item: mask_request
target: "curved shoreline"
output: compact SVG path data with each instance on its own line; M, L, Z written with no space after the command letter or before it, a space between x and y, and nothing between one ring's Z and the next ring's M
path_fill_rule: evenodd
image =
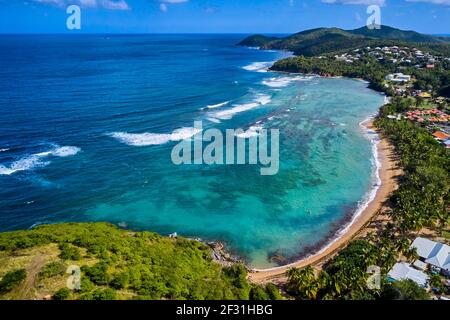
M369 196L366 202L360 206L353 215L349 223L344 226L329 243L318 251L305 258L290 264L278 267L266 269L251 269L249 275L249 280L256 282L265 282L277 278L283 277L285 273L289 268L296 267L304 267L308 265L314 265L329 259L338 251L347 245L372 219L382 208L392 191L396 188L397 184L394 178L400 173L396 168L395 162L393 158L393 149L389 142L385 139L378 139L372 142L374 149L374 154L376 163L375 178L378 181L376 187L368 191ZM368 122L365 126L368 131L376 131L371 120L362 121L361 125Z

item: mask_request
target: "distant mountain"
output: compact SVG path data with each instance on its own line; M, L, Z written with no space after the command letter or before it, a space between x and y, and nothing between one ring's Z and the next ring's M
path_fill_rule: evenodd
M422 34L414 31L405 31L387 26L381 26L381 29L371 29L364 27L357 29L347 31L350 33L376 39L385 39L398 40L408 42L436 43L443 43L450 42L450 39L444 37L440 37Z
M262 35L252 35L239 43L239 45L251 47L260 47L268 43L269 42L276 40L280 39L279 38L273 37L269 37Z
M257 35L249 37L240 42L239 45L257 47L264 49L274 49L289 50L298 55L312 56L340 51L363 46L374 45L391 45L397 42L401 43L408 42L432 44L436 45L443 44L450 44L450 38L433 36L421 34L413 31L405 31L386 26L381 26L381 28L372 30L365 27L353 30L345 30L337 28L319 28L303 31L284 38L266 37L262 35Z

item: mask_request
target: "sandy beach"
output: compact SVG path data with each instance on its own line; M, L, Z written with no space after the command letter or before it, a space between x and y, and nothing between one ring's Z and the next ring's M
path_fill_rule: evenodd
M363 234L366 228L375 217L382 216L382 214L387 208L385 203L392 191L397 188L397 182L396 177L401 174L401 170L396 163L392 145L385 139L381 139L377 145L378 155L378 159L380 163L379 174L381 184L373 200L369 203L367 207L355 220L345 233L343 234L330 245L323 250L306 258L288 265L264 270L254 270L249 273L249 280L256 283L263 283L267 282L282 283L286 281L285 273L290 268L295 267L300 268L309 265L319 268L334 255L348 244L348 242L359 235ZM368 129L375 130L372 120L365 125Z

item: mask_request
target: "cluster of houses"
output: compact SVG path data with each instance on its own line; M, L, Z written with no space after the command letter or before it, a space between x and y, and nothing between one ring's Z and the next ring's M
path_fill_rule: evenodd
M427 52L424 52L416 48L392 46L385 46L383 47L367 47L359 49L356 49L350 52L335 56L335 59L351 63L362 58L363 56L367 55L383 62L388 62L405 66L413 66L416 68L426 68L431 69L435 68L436 64L446 58L440 56L436 56Z
M450 118L448 106L450 99L441 96L437 97L433 97L433 90L424 91L414 88L414 80L411 75L400 72L385 75L384 87L392 90L397 95L415 97L419 104L425 104L425 107L433 106L433 109L419 110L409 111L403 114L392 115L387 117L398 120L405 119L425 124L428 130L435 138L438 141L447 148L450 148L450 128L449 124ZM398 71L407 67L428 68L434 68L436 64L446 60L450 60L448 57L438 56L420 50L416 48L392 46L386 46L384 47L368 47L353 50L349 52L333 56L336 60L348 63L352 63L364 57L371 56L381 61L398 65ZM437 108L444 110L445 111L438 110Z
M445 279L445 284L448 288L450 285L450 246L424 238L418 236L411 245L411 248L415 248L419 257L420 258L413 263L401 262L395 264L388 274L388 280L392 282L400 280L409 279L415 282L420 286L428 289L430 286L429 282L430 274L441 274Z
M390 115L387 116L389 119L398 120L406 119L420 123L425 125L426 129L433 135L434 139L440 143L446 148L450 148L450 115L440 110L434 108L432 109L418 110L408 111L402 114Z
M440 143L446 148L450 148L450 127L448 124L450 121L450 116L444 112L434 108L435 109L421 110L417 110L405 112L403 116L409 120L427 124L426 129L433 135L434 139Z
M447 114L435 108L431 109L423 110L417 110L405 112L404 115L406 118L412 121L416 121L421 123L425 122L429 122L433 123L440 122L445 123L449 121L450 121L450 115Z
M383 63L394 64L398 70L410 68L425 69L433 69L437 66L445 61L450 61L449 57L438 55L434 55L428 52L425 52L416 48L392 46L386 46L382 47L368 47L356 49L345 53L335 55L333 59L348 63L353 63L361 59L369 56ZM422 92L413 88L414 80L411 75L398 72L386 75L384 86L392 89L395 94L400 95L405 95L405 94L424 99L432 99L432 90ZM326 58L322 56L318 58Z
M436 131L432 134L435 139L436 140L441 143L444 147L449 148L450 148L450 136L448 133L441 131Z

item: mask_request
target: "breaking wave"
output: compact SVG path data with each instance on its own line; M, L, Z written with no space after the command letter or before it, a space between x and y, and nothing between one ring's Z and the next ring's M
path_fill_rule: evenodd
M55 146L55 148L48 151L43 152L35 154L28 155L20 159L13 162L8 166L0 165L0 175L10 175L17 172L30 170L46 166L50 164L49 157L66 157L76 155L81 149L77 147L71 146L62 146L64 147Z
M140 146L160 145L165 144L171 141L178 141L190 139L201 130L191 127L183 127L175 130L171 133L167 134L149 133L144 133L138 134L122 132L115 132L109 135L121 142L131 146L135 146L142 147Z

